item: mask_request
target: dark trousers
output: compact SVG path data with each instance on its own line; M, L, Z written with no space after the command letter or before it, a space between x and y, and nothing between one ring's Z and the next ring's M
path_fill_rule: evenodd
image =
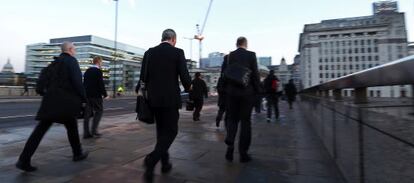
M40 121L33 131L25 145L23 150L19 158L19 160L23 162L24 163L30 163L31 158L36 150L45 134L54 122L46 121ZM82 150L80 142L77 123L77 120L74 118L63 122L63 123L67 131L67 134L72 150L74 156L78 156L82 154Z
M157 140L156 145L153 151L147 156L150 164L148 168L152 169L160 159L163 164L169 162L169 157L168 150L175 138L178 132L178 125L179 113L177 108L153 108L154 116L155 114Z
M199 120L200 116L200 113L202 109L203 105L203 98L199 99L193 99L194 103L194 107L193 118L195 120Z
M255 111L257 113L261 113L261 106L262 100L262 96L257 96L257 100L254 105Z
M103 114L103 99L101 98L88 98L88 102L87 107L85 114L84 121L84 136L86 136L97 133L98 132L97 130L98 126ZM89 120L92 115L93 115L93 120L91 132L89 129Z
M267 103L267 117L270 118L271 118L272 114L272 106L274 109L274 111L276 119L280 118L279 117L279 115L278 100L279 100L277 95L275 94L271 94L273 95L269 95L266 97Z
M253 96L228 96L227 99L226 111L227 113L227 134L225 142L229 147L234 147L235 135L236 137L239 121L241 124L241 129L239 141L239 154L247 154L251 141L251 114L252 110L256 97L252 95Z

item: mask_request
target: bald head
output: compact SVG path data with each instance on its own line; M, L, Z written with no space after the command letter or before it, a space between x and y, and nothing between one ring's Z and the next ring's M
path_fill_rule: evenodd
M71 55L72 56L74 56L76 54L76 50L74 44L71 42L64 42L63 44L62 42L61 49L62 53L67 53Z

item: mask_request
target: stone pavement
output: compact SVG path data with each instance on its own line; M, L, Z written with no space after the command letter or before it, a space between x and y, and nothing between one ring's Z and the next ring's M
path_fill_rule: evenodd
M293 182L316 183L329 183L344 182L341 175L311 128L302 117L300 111L287 109L286 103L281 103L281 120L269 123L265 122L265 114L254 114L252 121L252 143L250 151L254 161L243 164L239 162L237 151L233 163L227 162L224 158L226 147L224 143L225 132L222 123L220 128L216 128L214 120L217 109L216 105L210 104L204 107L200 122L192 122L191 113L186 111L180 111L179 133L170 150L170 154L173 165L173 171L163 176L157 166L155 182L182 182L191 183L204 182L208 183L233 182L255 182L288 183ZM54 125L46 135L32 160L32 164L38 167L38 171L31 173L24 173L14 168L14 164L28 136L32 130L32 127L5 129L0 129L0 182L37 182L41 183L58 182L77 182L106 183L141 182L143 171L142 163L144 156L153 149L155 141L155 130L153 125L148 125L135 121L135 114L130 114L104 118L101 125L102 138L82 141L84 148L90 152L89 158L84 161L75 163L71 161L71 150L69 146L64 128L60 125Z

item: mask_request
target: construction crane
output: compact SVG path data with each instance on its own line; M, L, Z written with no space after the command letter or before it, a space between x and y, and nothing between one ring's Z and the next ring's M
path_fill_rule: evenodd
M204 39L203 32L205 28L211 8L213 1L214 0L210 0L210 1L204 20L203 24L200 30L200 24L196 24L196 26L197 34L193 38L199 41L199 63L197 64L200 64L202 57L202 40Z

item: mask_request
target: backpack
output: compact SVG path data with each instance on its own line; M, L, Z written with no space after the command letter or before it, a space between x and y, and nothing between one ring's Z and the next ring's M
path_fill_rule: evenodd
M63 61L57 60L60 58L54 58L56 59L47 66L47 67L43 68L36 83L36 91L39 95L44 96L47 92L49 90L52 88L65 88L67 81L67 73L65 67L65 65Z
M277 92L278 90L279 83L278 80L275 79L271 81L271 89L273 92Z

